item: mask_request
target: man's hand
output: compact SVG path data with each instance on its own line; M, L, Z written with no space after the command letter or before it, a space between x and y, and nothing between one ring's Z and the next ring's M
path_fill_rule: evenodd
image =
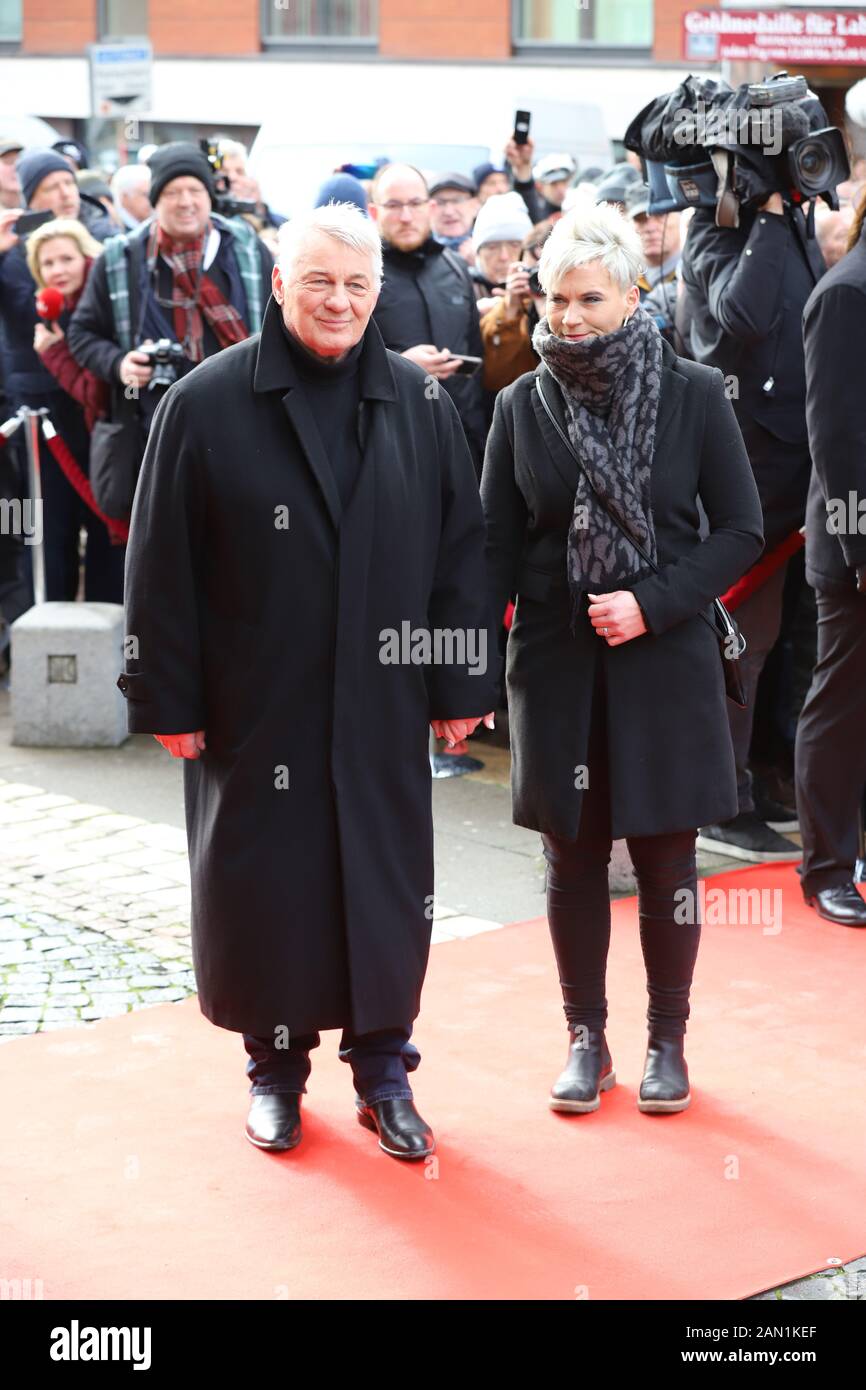
M475 717L467 719L445 720L431 720L431 727L436 737L445 740L449 747L462 744L481 722L491 730L495 728L494 712L492 711L483 717Z
M204 750L206 746L204 729L190 733L163 735L156 734L152 735L171 753L172 757L195 758L200 758L200 750Z
M513 320L519 318L522 313L526 312L531 301L529 286L529 268L521 262L515 262L510 267L505 284L505 304L504 317Z
M780 192L776 191L760 206L759 210L777 214L784 214L784 208L782 196Z
M518 145L512 136L505 148L504 152L505 158L512 170L515 180L525 182L531 180L533 159L535 146L530 136L524 145Z
M33 346L38 355L42 355L46 349L62 341L65 336L62 329L56 323L50 330L42 321L35 324Z
M458 360L453 358L448 348L440 350L431 344L421 344L406 350L401 354L419 365L430 376L440 379L446 379L452 375L460 364Z
M19 238L12 228L19 217L23 215L25 209L18 208L0 211L0 254L7 251L18 242Z
M127 386L140 387L148 384L153 372L153 368L147 355L134 348L124 356L120 363L119 372L121 382ZM151 339L147 339L146 345L150 343Z
M609 646L616 646L648 632L643 614L631 591L615 591L606 595L587 594L591 602L587 610L592 624L598 634L604 638Z

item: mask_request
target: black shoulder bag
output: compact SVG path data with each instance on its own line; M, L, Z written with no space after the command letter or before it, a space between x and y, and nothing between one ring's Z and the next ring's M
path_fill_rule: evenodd
M702 612L698 614L711 630L718 641L724 674L726 694L739 708L746 708L748 702L737 662L746 649L746 640L720 598L714 598L713 603L713 619L711 620ZM542 405L562 442L579 466L596 499L645 562L654 572L659 573L660 568L627 530L599 494L570 441L558 422L545 397L540 378L536 375L535 382Z

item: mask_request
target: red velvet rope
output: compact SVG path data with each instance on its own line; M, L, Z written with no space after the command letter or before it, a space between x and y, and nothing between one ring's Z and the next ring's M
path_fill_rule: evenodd
M117 519L109 517L97 506L89 480L77 463L68 447L58 434L49 435L43 431L46 444L67 479L89 507L107 526L112 544L121 545L127 542L129 534L128 524Z
M726 606L733 611L759 588L797 551L805 544L805 537L798 531L793 532L775 548L764 556L721 597Z

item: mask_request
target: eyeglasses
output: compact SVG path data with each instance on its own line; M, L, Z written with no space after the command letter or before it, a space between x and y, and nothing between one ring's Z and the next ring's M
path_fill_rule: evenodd
M450 208L467 204L471 199L471 195L467 194L462 194L449 197L435 196L433 199L434 204L441 209Z
M489 251L495 254L508 253L514 260L519 255L522 243L516 240L511 241L493 241L485 242L479 250Z
M417 198L406 201L388 200L387 202L377 205L390 212L402 212L403 208L409 208L412 212L416 212L429 204L429 198Z

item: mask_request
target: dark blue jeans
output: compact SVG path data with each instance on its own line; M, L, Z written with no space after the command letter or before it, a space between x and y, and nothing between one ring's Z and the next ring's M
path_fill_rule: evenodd
M369 1104L396 1098L413 1099L407 1073L416 1070L422 1057L410 1040L412 1025L357 1035L347 1028L343 1030L339 1051L340 1060L351 1066L358 1098ZM278 1048L272 1038L243 1034L244 1044L249 1057L245 1071L251 1080L250 1095L287 1092L306 1093L306 1083L311 1071L310 1051L321 1043L319 1032L309 1034L290 1036L288 1048Z

